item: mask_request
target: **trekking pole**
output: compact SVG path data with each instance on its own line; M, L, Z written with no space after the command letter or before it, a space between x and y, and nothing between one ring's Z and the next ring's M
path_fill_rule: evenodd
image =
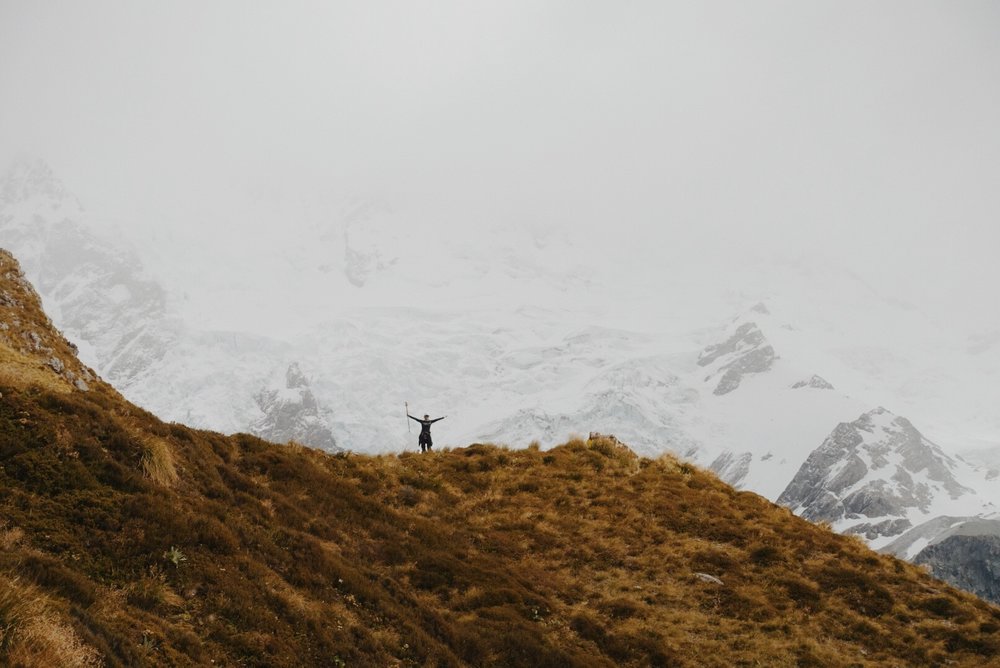
M408 402L404 402L405 410L407 418L406 421L408 430L408 434L411 433L411 429L410 424L408 408Z

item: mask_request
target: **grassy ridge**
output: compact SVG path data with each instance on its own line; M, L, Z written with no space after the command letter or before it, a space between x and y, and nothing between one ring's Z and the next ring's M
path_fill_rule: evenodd
M97 381L84 393L23 345L25 331L44 330L46 346L60 341L1 254L0 290L16 296L21 306L0 306L0 322L19 324L0 333L0 454L0 664L35 666L65 665L436 666L829 666L1000 665L1000 610L931 578L914 566L869 551L862 543L808 523L754 494L737 492L709 474L668 457L644 460L606 440L574 441L549 451L507 450L483 444L429 455L331 456L293 444L274 445L249 436L228 437L161 422Z

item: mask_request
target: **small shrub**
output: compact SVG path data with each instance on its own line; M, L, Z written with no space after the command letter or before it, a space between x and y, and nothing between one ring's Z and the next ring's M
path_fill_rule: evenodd
M173 546L163 554L163 558L174 566L175 568L179 568L182 563L187 561L187 557L183 554L181 550L175 546Z
M759 547L752 549L748 555L751 562L759 566L768 566L783 560L782 552L777 548L771 545L764 545Z
M402 505L409 507L416 505L420 499L420 493L410 485L405 484L400 487L397 497Z
M936 596L920 602L919 607L937 616L949 618L956 614L957 607L953 599L945 596Z
M604 614L615 620L623 620L641 616L642 608L633 601L625 598L617 598L609 601L605 601L598 605L598 609Z

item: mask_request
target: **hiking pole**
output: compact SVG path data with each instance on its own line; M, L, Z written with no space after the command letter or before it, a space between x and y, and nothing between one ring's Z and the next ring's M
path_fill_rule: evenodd
M405 410L407 418L406 421L408 430L408 434L411 433L411 429L410 424L408 408L408 402L404 402Z

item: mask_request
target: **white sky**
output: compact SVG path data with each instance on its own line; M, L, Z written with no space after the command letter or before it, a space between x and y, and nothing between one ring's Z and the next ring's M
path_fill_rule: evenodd
M716 253L720 248L802 254L818 250L860 270L888 291L969 317L996 314L1000 218L1000 2L969 2L498 2L178 2L0 0L0 159L22 153L43 157L90 208L143 229L195 230L217 244L232 235L257 235L341 196L360 194L397 202L429 236L460 226L473 235L481 224L555 224L621 252Z

